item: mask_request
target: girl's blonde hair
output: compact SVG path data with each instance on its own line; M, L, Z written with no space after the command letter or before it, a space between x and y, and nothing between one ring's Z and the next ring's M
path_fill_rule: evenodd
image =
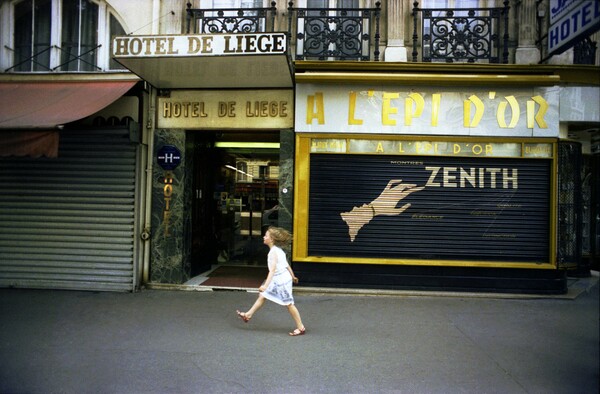
M292 240L292 234L287 230L281 227L269 226L268 231L274 244L278 246L284 246L289 244Z

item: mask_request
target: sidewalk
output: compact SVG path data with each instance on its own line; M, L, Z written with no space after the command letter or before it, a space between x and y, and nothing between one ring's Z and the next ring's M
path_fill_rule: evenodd
M597 393L599 388L599 308L598 276L573 280L571 296L555 297L486 297L482 294L432 293L355 294L304 289L296 291L296 302L307 328L307 335L293 338L286 335L294 326L285 308L269 303L246 325L235 316L235 309L248 309L257 295L244 291L181 291L147 290L136 293L102 293L67 291L0 289L0 393L504 393Z

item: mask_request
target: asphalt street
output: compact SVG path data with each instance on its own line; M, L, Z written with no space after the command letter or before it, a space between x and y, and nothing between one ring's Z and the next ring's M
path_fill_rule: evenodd
M357 294L296 291L296 302L307 328L306 336L288 337L294 323L284 307L269 303L247 324L238 319L234 310L249 308L257 294L243 291L201 291L145 290L135 293L108 293L42 290L0 289L0 393L503 393L599 393L599 295L597 273L594 277L574 283L575 294L563 297L489 296L465 294L413 294L408 292Z

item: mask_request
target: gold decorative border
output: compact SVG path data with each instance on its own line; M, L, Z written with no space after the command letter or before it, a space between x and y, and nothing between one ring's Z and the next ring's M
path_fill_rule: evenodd
M433 136L414 137L382 135L361 135L310 133L296 133L294 209L294 226L293 261L312 263L328 263L433 266L481 267L496 268L517 268L556 269L556 232L557 216L556 212L557 196L557 164L558 145L556 139L526 138L496 138L448 137L444 138ZM488 262L480 261L446 260L402 259L309 256L308 251L308 223L310 184L310 159L312 140L325 138L340 139L360 139L406 141L413 141L417 140L446 142L450 141L510 143L532 144L539 143L552 143L552 158L543 157L552 160L550 185L549 240L549 260L536 262L506 262L500 261ZM516 160L527 159L536 159L528 157L512 157ZM344 153L330 153L334 154L346 154Z

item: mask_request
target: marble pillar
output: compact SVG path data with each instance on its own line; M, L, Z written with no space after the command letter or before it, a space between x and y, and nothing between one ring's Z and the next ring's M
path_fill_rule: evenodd
M279 226L291 231L293 230L293 202L294 180L294 154L295 134L293 130L284 130L280 132L279 187L279 195L278 200L279 209L278 222ZM291 260L291 244L290 248L285 250Z
M157 129L155 133L152 196L152 227L151 246L152 254L150 264L150 281L154 283L165 283L180 284L188 280L190 275L189 222L189 215L185 214L189 211L189 198L186 198L187 183L185 141L186 143L186 134L184 130L165 129ZM181 162L178 167L172 170L164 170L156 161L157 153L164 145L171 145L177 148L181 153Z
M541 59L539 50L535 43L537 34L536 30L537 22L537 9L534 1L524 1L520 3L518 23L518 46L515 55L515 64L537 64Z
M387 46L384 52L384 61L389 62L407 62L407 51L404 40L404 30L406 25L404 22L404 0L391 0L387 2L387 13L388 17L387 26Z

